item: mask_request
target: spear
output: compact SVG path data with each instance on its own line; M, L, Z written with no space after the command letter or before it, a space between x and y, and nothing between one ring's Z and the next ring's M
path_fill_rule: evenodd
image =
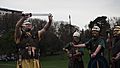
M69 14L69 23L71 26L71 16Z
M70 34L70 38L72 42L72 32L71 28L72 30L71 25L71 16L69 14L69 27L70 31L69 29Z
M111 68L111 53L112 41L112 37L109 29L107 32L107 36L108 48L108 56L109 68Z

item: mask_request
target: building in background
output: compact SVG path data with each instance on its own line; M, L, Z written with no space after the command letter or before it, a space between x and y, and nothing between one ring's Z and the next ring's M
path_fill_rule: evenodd
M14 10L5 8L1 8L0 6L0 15L11 14L21 13L20 14L24 11L22 11Z

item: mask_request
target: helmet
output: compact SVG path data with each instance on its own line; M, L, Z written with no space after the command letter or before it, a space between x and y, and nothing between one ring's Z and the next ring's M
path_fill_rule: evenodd
M94 26L92 29L92 31L100 31L100 28L98 26Z
M116 25L113 30L114 37L115 36L120 34L120 26L118 25Z
M24 24L33 24L29 22L28 22L24 22Z
M27 24L28 24L32 25L33 24L29 22L25 22L21 25L24 26Z
M114 32L115 30L119 31L120 29L120 25L119 27L118 25L114 27Z
M73 37L80 37L80 33L76 31L75 33L74 31Z
M27 32L31 31L33 28L32 23L28 22L24 22L22 25L22 30L26 31Z

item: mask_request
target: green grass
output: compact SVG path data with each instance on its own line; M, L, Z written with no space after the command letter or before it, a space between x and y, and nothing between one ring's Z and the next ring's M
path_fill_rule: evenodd
M66 57L61 55L57 55L59 56L52 56L42 57L41 59L41 63L43 68L67 68L67 66L68 62Z
M14 61L8 61L10 62L4 61L0 61L0 68L16 68L16 62Z
M42 65L42 68L67 68L68 64L68 57L67 59L66 55L58 55L54 56L50 56L42 57L41 56L40 61ZM11 61L7 62L0 61L0 68L16 68L16 62L14 61L9 62ZM85 68L87 68L88 60L89 62L88 57L88 51L85 50L85 54L83 58L84 62L84 64Z
M41 56L40 61L42 65L42 68L67 68L67 62L68 64L67 57L60 55L56 55L58 56L50 56L42 57ZM10 62L4 61L0 61L0 68L16 68L16 62L14 61L10 61L12 62L8 61Z
M89 60L89 55L88 50L85 49L84 52L83 60L85 68L87 68L87 67Z

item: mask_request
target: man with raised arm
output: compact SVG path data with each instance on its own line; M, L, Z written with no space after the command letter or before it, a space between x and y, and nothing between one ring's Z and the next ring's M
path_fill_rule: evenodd
M17 22L15 30L15 41L18 48L18 57L17 64L17 68L41 68L41 67L38 56L38 48L39 40L40 42L43 35L49 28L52 22L52 15L50 15L48 16L49 22L47 22L45 26L40 30L36 31L35 29L34 31L34 27L31 22L24 21L27 20L30 16L30 14L24 14L24 16L22 16L18 22Z

